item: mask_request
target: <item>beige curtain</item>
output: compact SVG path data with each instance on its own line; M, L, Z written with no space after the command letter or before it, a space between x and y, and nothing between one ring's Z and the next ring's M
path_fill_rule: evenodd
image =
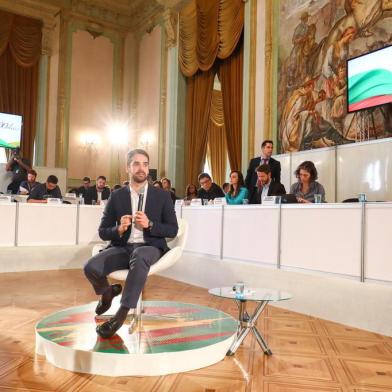
M35 134L38 88L38 72L39 60L41 52L42 25L41 21L32 19L2 11L0 11L0 112L22 115L23 119L22 156L31 160L33 151L33 146Z
M187 78L187 91L186 114L186 169L186 182L197 184L197 177L202 172L204 159L206 155L207 141L207 133L210 116L211 101L213 84L215 73L214 68L204 72L197 72L194 76Z
M183 74L189 77L193 75L199 70L205 71L211 68L217 58L222 59L228 58L234 51L240 39L243 28L244 20L244 4L242 0L191 0L187 6L180 12L179 51L179 62Z
M186 140L186 181L196 183L197 175L201 172L206 153L208 134L211 141L210 146L213 174L215 181L221 181L224 177L226 157L223 150L227 148L232 168L240 168L241 160L242 86L242 42L238 45L242 36L244 20L244 5L243 0L190 0L187 6L180 12L179 51L179 62L182 72L187 78ZM216 122L210 122L211 99L215 67L220 67L221 77L224 81L226 87L222 91L223 97L224 119L225 127L218 126ZM227 147L223 143L226 129ZM235 50L241 45L241 51Z
M221 91L213 90L211 104L210 117L207 135L209 150L210 165L214 181L220 185L224 183L225 179L227 150L225 130L224 126L223 103Z
M220 65L218 73L221 84L223 101L224 121L225 125L227 146L229 159L231 170L241 170L242 148L242 103L243 81L243 41L241 41L233 54L229 58L222 61Z

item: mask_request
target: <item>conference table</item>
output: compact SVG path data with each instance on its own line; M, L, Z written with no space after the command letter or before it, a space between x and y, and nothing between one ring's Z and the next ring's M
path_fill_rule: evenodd
M392 282L392 264L389 259L392 249L390 234L392 230L392 203L386 202L370 203L330 203L302 205L239 205L175 206L177 216L186 219L189 224L189 236L184 250L189 254L204 255L210 259L226 261L233 260L289 270L304 270L341 276L359 280L371 280ZM102 216L103 206L53 204L37 204L0 202L0 246L44 246L93 244L100 241L97 230Z

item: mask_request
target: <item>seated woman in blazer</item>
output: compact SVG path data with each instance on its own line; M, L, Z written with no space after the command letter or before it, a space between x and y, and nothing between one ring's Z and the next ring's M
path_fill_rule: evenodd
M299 203L310 203L314 202L314 194L321 194L321 201L326 203L325 196L325 191L323 185L316 181L318 177L317 169L312 161L303 161L298 167L294 173L298 180L298 182L293 184L290 189L290 193L295 194Z

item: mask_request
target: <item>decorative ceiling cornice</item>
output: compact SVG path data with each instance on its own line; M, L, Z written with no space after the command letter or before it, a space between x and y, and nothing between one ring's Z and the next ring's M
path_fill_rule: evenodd
M146 32L151 32L154 27L159 23L167 21L167 16L168 12L175 14L190 0L17 0L1 0L0 5L0 9L43 20L44 24L49 28L55 25L55 17L60 11L73 17L93 23L97 23L114 30L125 32L133 32L137 35L142 35Z
M48 28L51 28L55 26L55 18L56 14L60 12L61 7L40 1L34 0L18 0L17 2L14 0L2 0L0 3L0 9L13 13L40 20L42 20L43 24Z

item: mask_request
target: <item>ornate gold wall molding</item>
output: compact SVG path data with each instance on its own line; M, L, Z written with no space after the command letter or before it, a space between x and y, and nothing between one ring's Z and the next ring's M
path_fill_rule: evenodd
M165 30L166 40L166 47L169 48L175 47L177 44L177 30L178 18L178 14L173 12L169 9L166 9L163 14L163 25Z
M166 136L167 128L166 130L167 108L167 90L168 68L168 49L169 47L167 43L168 38L166 34L166 31L163 27L161 30L161 68L160 91L160 100L159 123L158 151L158 175L163 178L166 174L166 153L165 155L167 139Z
M249 73L249 109L248 114L249 118L248 129L248 158L252 158L254 154L255 134L255 119L256 111L255 113L256 90L256 61L257 39L257 0L253 0L251 3L250 33L251 37L250 46Z
M273 41L274 22L273 1L275 0L265 0L265 57L264 96L264 139L272 139L272 128L273 122L272 115L273 93Z
M41 54L51 56L52 52L53 42L53 37L54 25L50 25L44 24L42 30L42 43Z
M70 29L70 16L68 13L62 12L60 16L59 62L58 71L58 86L57 109L56 134L55 167L67 167L68 143L68 139L65 134L66 130L66 112L67 102L69 102L69 88L66 87L70 84L68 69L70 69L72 44L72 37Z

